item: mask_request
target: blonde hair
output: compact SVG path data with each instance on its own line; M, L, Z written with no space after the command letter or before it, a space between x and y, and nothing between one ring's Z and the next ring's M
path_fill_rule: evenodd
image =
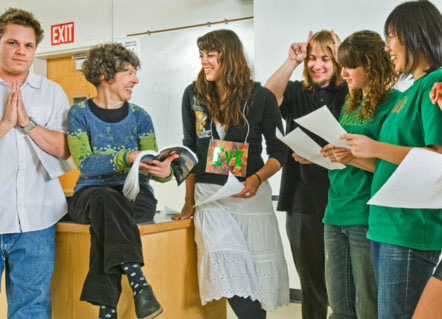
M338 86L342 84L343 80L341 76L341 66L337 63L329 46L333 46L333 41L332 37L331 32L326 30L322 30L314 34L311 39L307 47L307 53L306 57L304 61L304 67L303 74L304 78L303 85L305 89L309 90L313 88L313 81L308 71L307 64L314 45L319 46L322 50L325 53L332 59L334 68L334 73L330 83ZM339 38L336 34L336 37L339 42Z

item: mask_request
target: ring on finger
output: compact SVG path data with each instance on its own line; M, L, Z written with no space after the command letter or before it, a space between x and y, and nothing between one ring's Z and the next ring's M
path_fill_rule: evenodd
M251 196L250 192L248 192L244 195L247 197L250 197Z

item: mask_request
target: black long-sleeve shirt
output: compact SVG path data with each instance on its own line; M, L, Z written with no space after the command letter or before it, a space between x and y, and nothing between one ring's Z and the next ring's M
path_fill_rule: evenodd
M275 137L275 131L276 126L281 132L283 128L281 115L274 95L267 89L263 87L258 83L255 83L252 95L252 102L249 106L249 110L246 118L250 126L250 131L247 140L249 144L247 169L246 177L250 176L263 167L265 161L261 158L262 148L262 134L266 141L266 148L268 156L277 160L282 166L287 156L287 149L285 145ZM214 123L212 123L205 107L197 103L194 92L194 84L190 84L186 89L183 96L182 107L182 115L184 136L183 144L188 147L196 153L199 161L194 170L196 182L224 185L227 179L227 175L214 174L205 172L209 142L213 133L213 138L219 139L219 137ZM230 124L224 138L225 141L244 142L247 134L247 125L241 127ZM242 181L246 178L238 178Z
M280 192L278 206L278 210L285 211L309 214L313 214L323 216L328 199L328 194L329 182L327 169L315 164L300 164L294 161L289 152L282 174ZM289 81L284 93L283 101L280 107L282 116L286 122L286 134L294 130L298 125L293 120L312 112L326 104L336 119L338 119L348 91L346 83L338 87L332 85L322 88L317 87L311 90L305 90L301 81ZM323 139L312 133L302 128L301 129L320 145L324 147L327 143Z

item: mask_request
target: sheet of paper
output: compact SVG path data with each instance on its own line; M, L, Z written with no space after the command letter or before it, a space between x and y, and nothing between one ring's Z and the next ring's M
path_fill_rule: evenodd
M345 168L345 165L338 163L332 163L328 157L324 157L320 151L321 147L312 139L299 128L297 128L285 136L276 128L276 137L284 143L291 149L296 153L302 157L310 161L327 169L333 170L334 169L341 169Z
M145 150L145 151L140 152L135 159L129 172L125 180L125 182L123 188L123 193L127 199L134 202L140 190L139 181L139 171L140 173L139 166L140 162L143 156L144 156L153 152L149 150Z
M230 172L229 173L228 178L225 184L215 193L205 198L201 198L194 206L194 207L211 202L228 197L229 197L240 192L244 189L244 185Z
M63 160L56 157L48 153L43 150L28 136L27 136L38 158L47 172L51 179L53 179L75 169L74 165L71 161L71 159Z
M392 175L376 194L368 201L368 204L381 206L407 208L425 208L432 209L442 208L442 155L435 152L417 148L413 148L408 154Z
M302 117L295 119L295 122L312 132L319 136L328 142L336 146L341 147L349 148L345 141L340 139L340 135L347 133L344 129L335 118L326 105Z
M164 206L164 207L163 211L165 215L171 215L180 214L180 211L177 210L173 208L167 207L169 206Z

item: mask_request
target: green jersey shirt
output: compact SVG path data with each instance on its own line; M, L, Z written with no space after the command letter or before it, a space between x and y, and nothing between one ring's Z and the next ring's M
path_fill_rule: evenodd
M423 147L431 145L442 145L442 113L438 106L432 104L429 98L429 92L435 82L442 82L442 68L418 79L400 98L385 121L380 133L379 141L402 146ZM396 208L370 205L368 238L379 242L423 250L442 250L442 209L412 209ZM398 166L378 158L372 184L372 196L376 193L388 179ZM441 169L428 167L428 169Z
M368 225L369 206L366 204L370 197L370 192L373 174L367 171L358 168L348 164L343 170L329 170L330 187L328 194L328 201L323 222L327 224L343 226L352 225ZM387 95L385 101L379 104L372 119L358 118L359 113L359 109L350 113L346 112L344 107L340 117L340 124L348 133L355 134L361 134L377 140L383 123L387 117L401 93L396 90L392 90Z

